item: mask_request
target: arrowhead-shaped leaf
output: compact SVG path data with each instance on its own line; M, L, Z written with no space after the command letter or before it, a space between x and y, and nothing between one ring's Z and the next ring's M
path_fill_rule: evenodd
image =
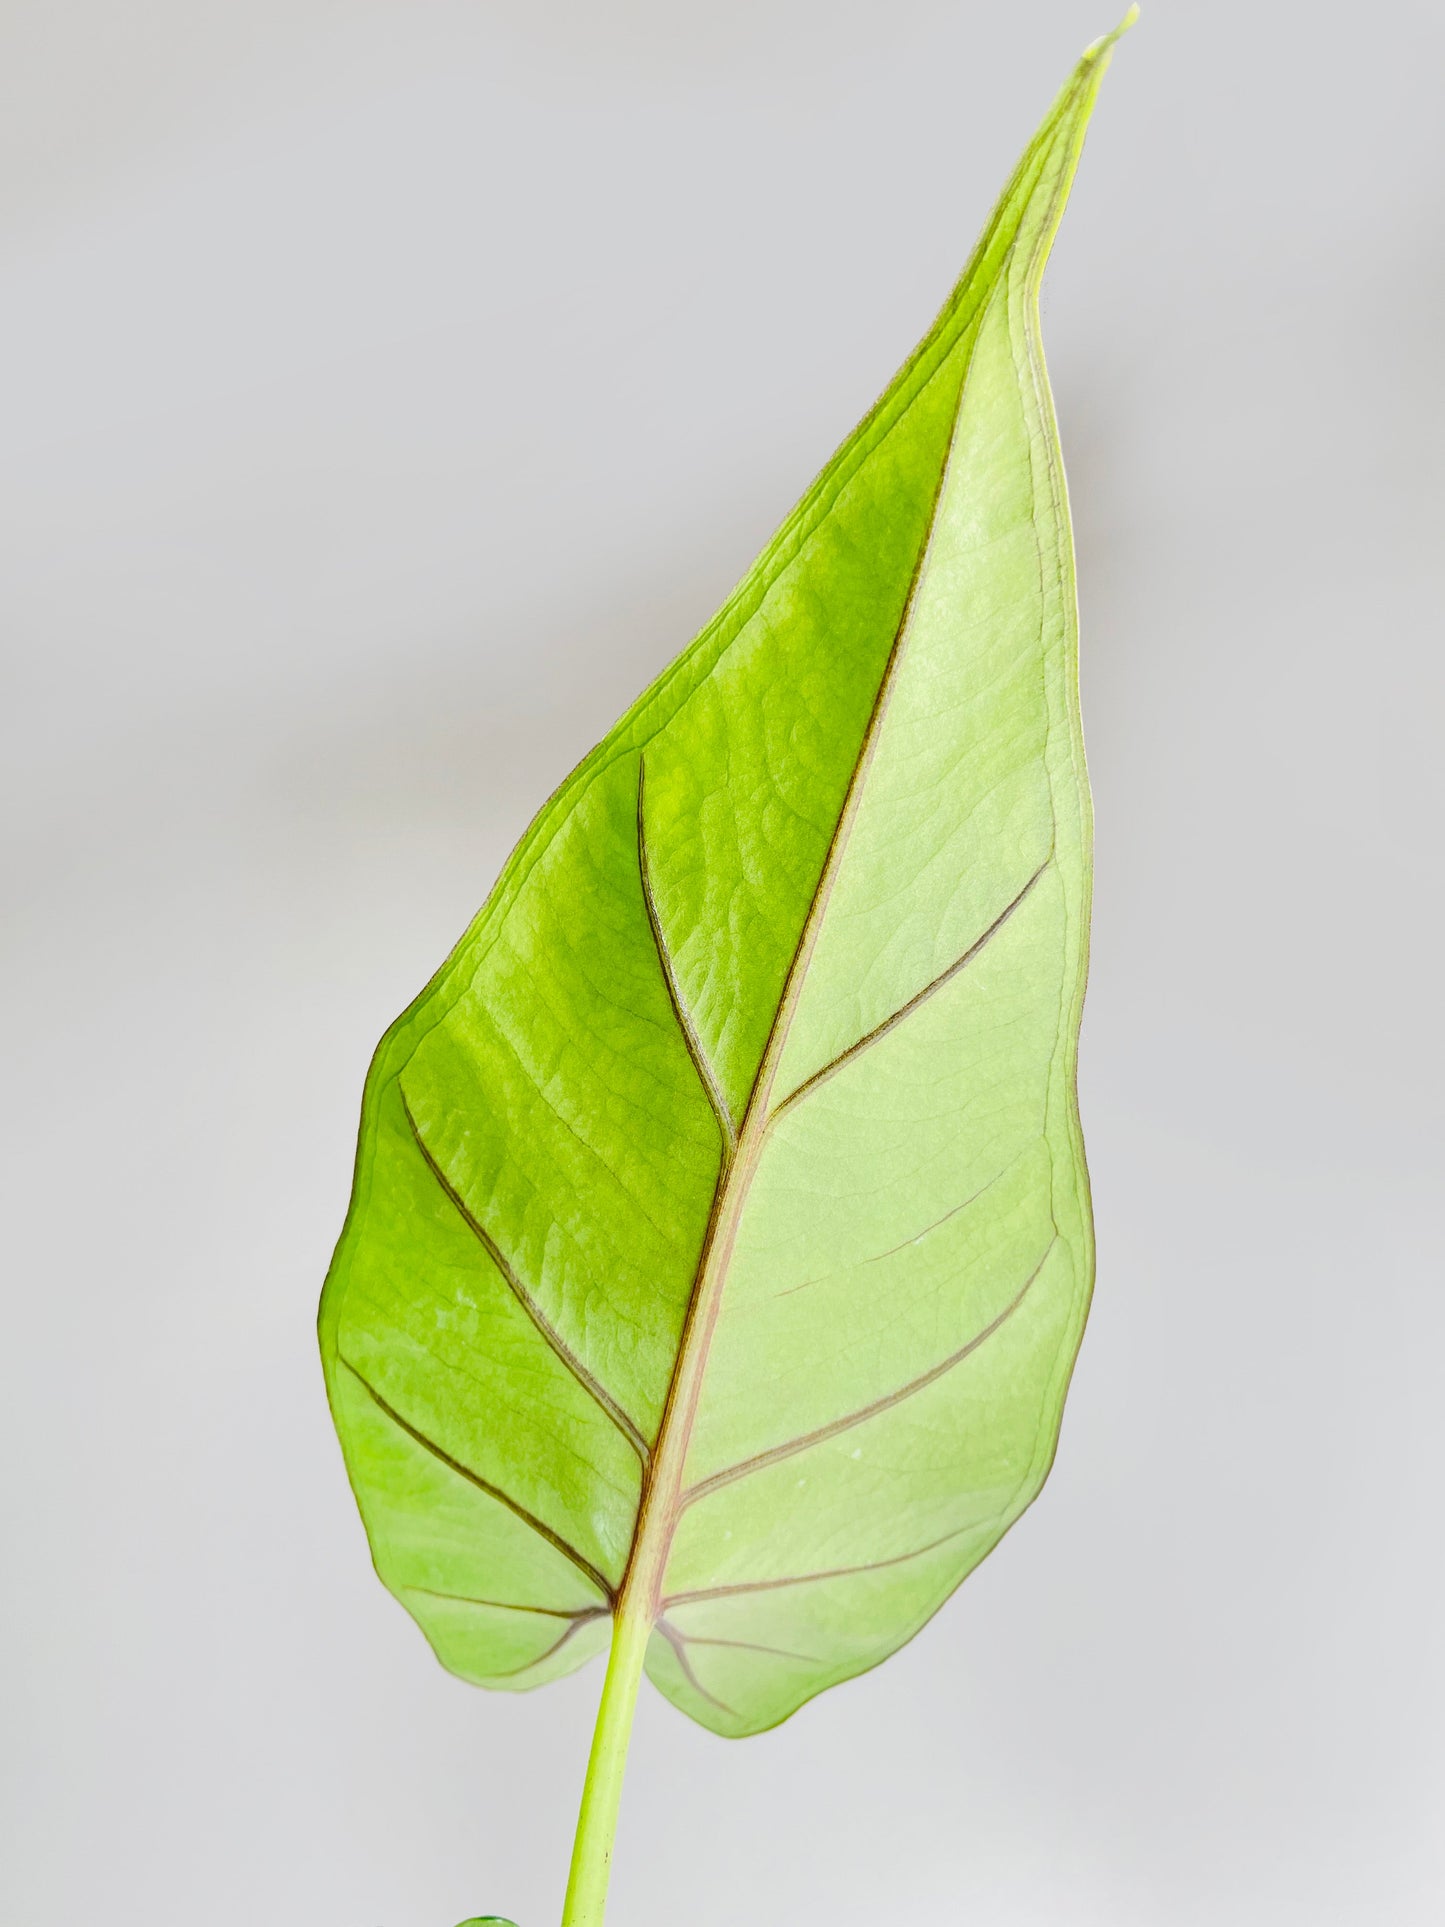
M383 1041L368 1081L353 1203L323 1299L321 1333L331 1401L378 1569L452 1671L488 1686L532 1687L602 1649L620 1588L655 1616L647 1669L664 1694L709 1728L738 1735L773 1725L821 1689L874 1665L914 1634L1034 1498L1049 1468L1092 1282L1091 1227L1074 1083L1089 911L1090 819L1078 709L1073 569L1063 477L1038 338L1037 291L1108 49L1086 55L1022 159L966 272L926 340L798 506L724 609L544 807L449 962Z

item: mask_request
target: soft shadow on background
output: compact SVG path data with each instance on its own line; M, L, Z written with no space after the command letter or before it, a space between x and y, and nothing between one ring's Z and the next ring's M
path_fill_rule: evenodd
M1 1917L32 1927L445 1927L475 1911L555 1922L599 1670L519 1701L451 1682L372 1576L324 1406L311 1323L346 1198L360 1080L373 1042L446 953L541 799L707 616L933 315L1018 149L1083 44L1113 23L1101 0L566 4L14 0L0 12L0 216L7 1079ZM617 1926L906 1922L912 1927L1432 1927L1445 1915L1440 1203L1441 437L1445 162L1439 10L1406 0L1365 29L1354 10L1153 0L1107 80L1044 307L1082 558L1085 705L1099 820L1098 904L1082 1091L1099 1214L1100 1282L1053 1479L1039 1505L913 1646L761 1740L721 1743L644 1696L614 1878Z

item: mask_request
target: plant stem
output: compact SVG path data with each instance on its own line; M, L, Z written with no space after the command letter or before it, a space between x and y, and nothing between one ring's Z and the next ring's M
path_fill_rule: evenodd
M578 1821L561 1927L603 1927L613 1845L632 1724L645 1653L653 1618L624 1592L616 1610L610 1655L591 1748Z

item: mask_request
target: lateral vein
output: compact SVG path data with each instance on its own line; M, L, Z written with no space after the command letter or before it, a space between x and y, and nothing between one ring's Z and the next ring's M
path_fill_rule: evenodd
M668 1642L687 1681L699 1695L724 1712L735 1718L737 1714L736 1709L730 1706L704 1686L697 1676L686 1649L687 1642L686 1637L664 1619L656 1621L656 1628Z
M910 1552L848 1566L817 1570L765 1580L741 1581L681 1592L664 1597L661 1603L664 1610L713 1599L784 1589L795 1586L860 1575L901 1565L922 1557L970 1531L975 1530L980 1521L957 1528Z
M978 1202L1018 1164L1024 1153L1020 1152L980 1188L899 1243L854 1262L858 1268L882 1262L904 1250L918 1245L926 1238ZM795 1294L841 1274L839 1269L815 1275L772 1295L778 1299ZM842 1271L854 1269L854 1265L848 1265Z
M498 1244L469 1208L426 1143L398 1079L398 1092L411 1134L434 1179L493 1262L510 1291L556 1357L625 1437L645 1467L650 1459L650 1447L636 1423L566 1343L549 1320Z
M609 1603L615 1598L614 1589L599 1569L561 1535L507 1493L455 1458L398 1412L355 1366L338 1352L338 1362L360 1385L380 1411L407 1436L453 1472L502 1505L572 1562L596 1587Z
M898 1009L800 1084L771 1111L769 1122L774 1122L793 1106L908 1018L975 960L1024 902L1053 860L1052 850L1011 901L965 952Z
M536 1656L517 1666L488 1674L483 1677L495 1680L515 1678L542 1664L562 1650L587 1623L585 1619L578 1619L568 1626L553 1643ZM605 1616L599 1613L590 1617Z
M647 849L644 811L645 753L639 753L636 810L638 861L644 903L651 933L674 1015L696 1072L717 1121L727 1155L736 1150L738 1132L729 1107L681 993L669 947L656 904Z
M1059 1239L1056 1233L1015 1297L980 1331L950 1355L903 1386L827 1424L754 1455L707 1478L680 1494L679 1509L692 1505L721 1488L829 1440L901 1404L931 1386L973 1354L1006 1324L1023 1302Z
M752 1641L697 1635L683 1632L679 1629L675 1629L689 1645L714 1647L760 1653L765 1655L780 1657L811 1665L824 1664L814 1655L803 1654L792 1650Z
M500 1601L455 1593L419 1585L404 1585L399 1588L407 1593L448 1603L456 1603L485 1609L520 1613L564 1620L587 1619L604 1616L608 1609L604 1606L591 1606L586 1608L562 1609Z

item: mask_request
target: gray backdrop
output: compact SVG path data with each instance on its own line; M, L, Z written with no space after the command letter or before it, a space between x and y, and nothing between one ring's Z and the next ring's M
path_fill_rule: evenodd
M372 1043L451 945L542 797L705 618L931 317L1035 118L1117 0L143 0L8 0L0 9L0 283L6 820L3 1776L0 1918L28 1927L440 1927L492 1908L554 1927L600 1671L518 1700L452 1682L371 1575L324 1405L312 1334L315 1298L346 1200L359 1086ZM721 1743L644 1691L615 1870L617 1926L910 1927L1434 1927L1445 1915L1440 1199L1441 391L1445 24L1433 0L1359 6L1152 0L1107 79L1044 314L1079 527L1086 714L1100 825L1096 941L1082 1079L1099 1223L1100 1284L1052 1482L1034 1512L910 1649L760 1740Z

